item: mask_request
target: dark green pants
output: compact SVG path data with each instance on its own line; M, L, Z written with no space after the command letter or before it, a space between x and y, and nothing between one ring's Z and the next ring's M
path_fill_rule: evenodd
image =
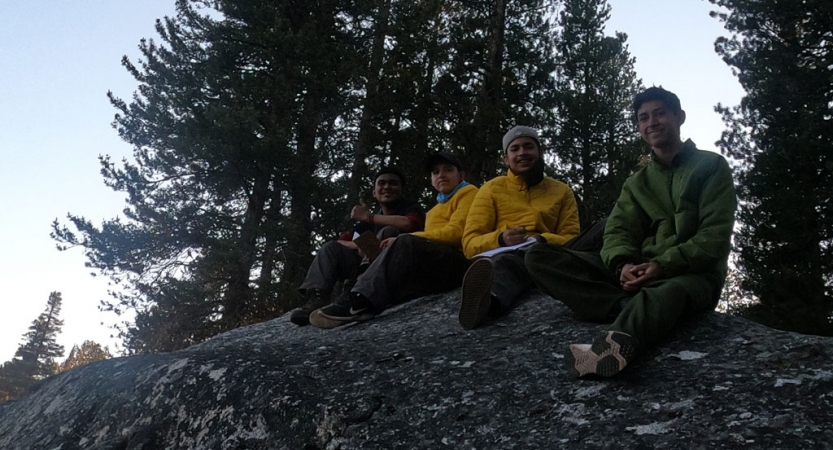
M572 251L555 245L538 244L528 250L525 257L525 263L532 278L542 291L566 304L580 319L598 322L613 322L609 329L626 333L632 336L645 346L653 345L665 338L679 321L696 314L714 309L720 296L722 282L707 274L686 274L656 281L635 292L629 292L621 289L618 277L605 267L598 253Z

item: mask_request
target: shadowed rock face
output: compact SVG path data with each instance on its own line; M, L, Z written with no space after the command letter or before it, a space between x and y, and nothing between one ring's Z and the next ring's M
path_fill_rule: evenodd
M774 331L740 318L715 313L681 328L671 341L649 350L616 379L578 380L570 377L562 364L567 343L588 341L602 326L578 322L563 305L536 293L506 317L467 333L456 323L456 293L423 298L390 310L370 322L329 330L295 327L286 317L233 331L182 351L114 359L86 365L46 380L24 399L0 406L0 449L299 449L361 449L700 448L816 449L833 447L833 339Z

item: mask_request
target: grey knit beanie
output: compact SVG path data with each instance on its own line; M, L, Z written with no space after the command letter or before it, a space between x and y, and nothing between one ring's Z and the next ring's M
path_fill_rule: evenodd
M526 126L518 125L509 130L504 136L502 140L503 148L504 153L506 153L509 145L516 139L522 137L529 137L534 139L540 148L540 139L536 130Z

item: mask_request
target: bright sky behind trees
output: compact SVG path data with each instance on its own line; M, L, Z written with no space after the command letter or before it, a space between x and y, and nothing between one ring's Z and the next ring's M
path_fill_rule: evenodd
M109 326L121 319L98 311L98 304L107 294L107 279L91 276L80 248L59 253L49 235L51 221L57 218L62 222L69 211L97 223L119 215L125 199L102 184L97 156L108 153L115 160L130 156L131 149L110 126L115 112L105 96L108 90L127 100L138 85L119 63L123 54L137 61L139 39L156 38L155 19L174 14L174 0L91 0L80 2L24 2L0 1L0 178L0 301L3 307L0 317L0 362L11 359L30 323L44 310L51 291L62 292L64 327L57 341L68 349L89 339L116 350ZM646 86L661 85L678 94L688 117L681 134L694 140L700 148L713 149L724 127L713 108L716 103L737 105L743 92L729 69L713 51L713 41L725 33L720 23L707 15L713 7L704 0L609 0L613 10L606 32L626 32L631 54L636 57L635 70Z

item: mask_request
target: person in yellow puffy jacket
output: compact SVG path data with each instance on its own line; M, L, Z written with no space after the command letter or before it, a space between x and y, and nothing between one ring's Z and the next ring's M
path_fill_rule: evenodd
M484 184L473 201L463 235L463 247L466 257L475 259L464 276L459 320L464 329L472 329L484 322L487 317L504 313L513 307L518 296L534 285L524 265L524 246L537 242L563 245L578 235L580 230L577 204L571 188L564 183L545 176L543 152L537 132L529 126L515 126L503 138L503 161L508 167L507 175L497 177Z
M439 152L430 156L426 163L426 169L431 175L432 186L438 191L437 204L428 212L424 230L386 239L381 242L382 251L359 278L350 291L343 294L332 304L314 311L310 316L310 324L320 328L332 328L349 322L369 320L389 306L426 295L441 293L459 287L469 262L462 252L461 239L471 204L478 189L465 181L461 161L451 153Z

